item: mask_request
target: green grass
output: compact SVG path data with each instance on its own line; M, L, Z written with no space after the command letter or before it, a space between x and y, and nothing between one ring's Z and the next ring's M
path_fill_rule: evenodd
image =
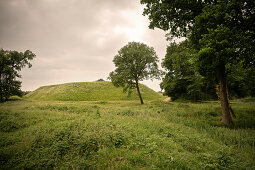
M58 85L44 86L26 95L26 97L32 100L53 101L100 101L129 100L138 100L138 96L135 88L133 92L129 97L127 93L123 93L122 87L117 88L113 86L112 82L101 81L103 82L84 82L70 83L62 84ZM142 84L140 84L141 93L144 100L152 100L162 98L162 96L146 86Z
M22 100L22 98L18 96L10 96L12 97L8 98L9 101Z
M0 104L0 169L255 169L255 102L236 101L232 102L232 108L236 112L235 127L231 129L223 126L220 122L221 116L220 106L218 102L198 103L187 103L176 102L164 103L159 100L147 101L143 106L137 101L42 101L18 100Z

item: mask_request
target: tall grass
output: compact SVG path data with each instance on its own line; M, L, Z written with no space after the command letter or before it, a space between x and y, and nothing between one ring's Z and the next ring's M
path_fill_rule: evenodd
M205 103L181 103L176 102L164 103L158 100L150 101L141 106L137 101L39 101L20 100L7 102L0 105L0 169L255 169L255 119L254 115L255 103L243 101L235 101L232 106L237 115L234 128L227 128L220 123L221 115L219 103L215 102Z

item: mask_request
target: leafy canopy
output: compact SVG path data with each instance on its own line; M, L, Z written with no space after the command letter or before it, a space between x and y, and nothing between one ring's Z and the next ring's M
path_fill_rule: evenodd
M170 32L167 36L174 37L186 37L192 40L193 47L199 50L198 58L201 73L215 73L217 70L220 64L232 63L235 64L241 61L247 65L255 65L255 47L254 49L255 43L255 0L235 0L231 1L221 0L209 0L205 1L201 0L164 0L160 1L150 0L141 0L141 4L146 4L144 11L144 15L148 15L150 22L149 28L154 28L156 27Z
M167 48L167 52L164 59L163 58L162 67L167 71L160 85L161 88L164 89L164 94L171 96L172 100L180 99L196 100L200 100L217 99L216 92L216 83L212 77L209 78L201 75L198 71L197 63L198 63L196 55L197 51L191 48L190 41L186 40L178 44L176 43L171 43ZM250 96L254 96L255 78L254 71L255 67L250 67L244 68L243 63L233 64L234 63L226 65L227 78L229 94L230 98L236 97L237 98ZM206 74L209 75L209 73Z
M158 78L160 77L161 72L158 68L157 61L158 63L158 58L155 51L153 47L149 47L149 46L143 43L135 42L130 42L125 46L123 47L119 50L117 55L115 56L113 61L116 67L114 71L110 73L109 77L115 86L119 87L123 87L124 92L133 88L135 88L136 83L137 83L144 80Z
M167 70L167 72L160 85L163 90L164 88L164 93L171 97L172 100L175 100L179 98L192 100L196 101L197 100L207 99L209 97L214 97L210 90L216 87L209 87L207 82L205 78L198 73L197 68L195 63L197 62L195 57L196 51L190 47L191 45L189 41L185 40L179 44L175 43L171 43L167 48L167 52L165 58L164 58L161 66Z
M18 72L27 65L28 65L29 69L32 65L29 61L33 59L36 56L31 51L27 50L23 53L24 52L11 51L0 49L0 102L7 100L11 95L21 95L22 93L20 89L21 85L21 81L18 81L17 78L21 78L21 76Z
M233 66L241 62L245 66L250 66L255 64L255 48L254 50L255 42L255 21L254 23L255 15L255 1L245 1L241 0L237 1L225 1L221 0L216 3L212 5L208 5L204 7L203 11L200 15L195 18L193 33L190 37L194 44L196 48L199 48L198 58L199 62L200 72L208 74L208 76L217 75L219 71L221 66L229 64Z
M222 122L227 125L233 125L230 114L234 115L233 111L230 106L228 97L227 78L228 72L226 67L229 65L233 66L241 62L245 66L255 66L255 21L255 0L170 0L162 0L158 1L152 0L141 0L141 4L147 4L143 14L149 16L150 24L150 28L157 27L164 30L169 30L169 38L184 36L192 42L194 48L198 51L197 55L199 72L204 76L213 78L215 82L219 81L220 87L220 97L222 112Z
M221 0L209 0L205 1L201 0L164 0L160 1L148 0L141 0L141 4L146 4L144 11L144 15L148 15L150 22L149 28L154 28L156 27L164 30L168 30L170 38L175 37L185 37L190 40L191 44L190 48L193 48L197 50L197 55L196 53L198 70L202 75L215 81L219 81L216 76L226 67L226 75L230 71L227 69L240 63L245 67L255 65L255 37L255 0L235 0L231 1Z

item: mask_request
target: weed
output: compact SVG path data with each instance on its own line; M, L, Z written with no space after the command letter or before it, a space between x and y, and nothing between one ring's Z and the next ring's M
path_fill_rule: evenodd
M97 108L96 115L97 117L101 117L101 116L99 108Z
M88 156L92 154L97 152L99 149L99 144L98 139L94 138L89 138L83 141L82 142L79 146L79 153L80 155L84 155Z
M125 140L126 140L124 135L122 133L118 132L114 133L109 135L110 140L113 144L115 147L119 147L125 144Z
M148 102L141 106L135 101L98 102L68 101L40 101L18 100L0 104L0 169L254 169L255 165L255 132L254 105L252 101L238 100L232 107L238 117L234 119L235 127L230 129L221 125L221 116L218 102L197 103L177 102L164 103L157 100ZM78 83L75 88L80 88Z
M134 116L135 113L133 111L129 110L125 110L118 112L117 115L126 116Z

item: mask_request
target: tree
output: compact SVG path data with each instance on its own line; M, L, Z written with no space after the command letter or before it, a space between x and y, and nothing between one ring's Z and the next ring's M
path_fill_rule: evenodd
M171 100L175 100L179 98L187 99L187 87L190 83L188 79L190 76L194 75L194 70L192 67L191 60L195 57L192 57L192 52L188 47L188 41L185 41L179 44L173 43L171 43L167 48L167 52L165 58L163 59L162 66L164 68L168 71L167 72L161 84L160 84L162 89L164 89L166 95L171 96Z
M253 67L255 63L255 47L255 21L255 1L251 0L235 0L231 1L221 0L210 0L206 1L198 0L185 0L187 1L167 0L158 1L150 0L141 0L141 4L147 4L143 15L148 15L150 22L150 28L156 27L165 30L169 30L169 35L172 37L179 37L183 36L191 40L193 47L198 50L197 58L200 73L208 77L214 77L215 81L220 83L220 99L222 111L222 122L226 125L231 126L233 123L230 114L232 110L229 103L226 77L227 77L226 65L231 65L239 63L243 63L244 65Z
M249 96L254 96L255 84L255 67L250 67L244 68L242 63L238 63L238 64L230 66L228 65L226 66L227 74L227 80L228 84L229 96L231 98L241 98Z
M155 51L152 47L150 47L143 43L135 42L130 42L125 46L123 47L118 51L118 55L115 56L113 61L116 67L117 67L114 71L109 74L109 78L116 87L123 87L123 91L126 92L131 92L133 88L136 88L140 99L141 104L143 104L143 100L140 92L139 85L139 81L144 81L142 80L150 79L159 78L161 73L161 72L158 68L157 61L158 63L158 58Z
M101 78L95 81L96 82L101 82L105 81L105 80Z
M22 91L20 89L21 85L21 81L18 81L17 78L21 78L21 76L18 72L27 65L28 65L29 69L32 65L28 61L31 60L36 56L31 51L27 50L23 53L24 52L11 51L0 49L0 102L4 102L5 101L12 95L16 95L20 96L22 95Z
M167 52L165 58L162 63L162 67L164 67L167 71L167 72L161 83L161 88L165 91L164 93L171 97L172 100L175 100L179 98L191 100L195 101L199 100L208 99L209 95L211 98L216 96L215 89L215 85L210 85L207 79L198 73L197 68L195 63L197 62L195 56L196 50L192 49L189 41L186 40L178 44L176 43L171 43L167 48Z

